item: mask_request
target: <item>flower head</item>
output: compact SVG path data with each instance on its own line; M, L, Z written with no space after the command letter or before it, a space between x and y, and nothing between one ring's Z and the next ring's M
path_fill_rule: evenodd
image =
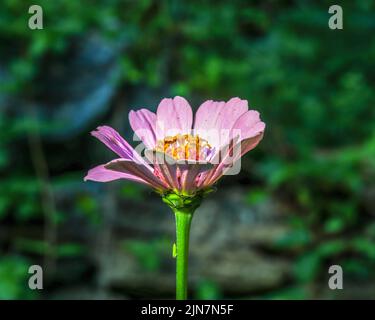
M91 133L118 155L117 159L91 169L84 180L104 182L120 179L126 179L145 184L164 194L169 192L188 196L207 191L222 176L229 173L239 163L242 156L256 146L262 138L265 126L261 120L257 111L249 110L247 101L235 97L226 102L206 101L199 108L196 113L193 126L193 112L187 101L181 97L176 97L172 99L164 99L160 102L156 114L146 109L130 112L129 117L130 124L135 133L142 141L145 147L144 157L133 148L113 129L107 126L101 126Z

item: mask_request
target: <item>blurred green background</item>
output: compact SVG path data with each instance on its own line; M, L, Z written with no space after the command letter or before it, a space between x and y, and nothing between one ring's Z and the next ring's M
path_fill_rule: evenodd
M174 215L150 190L129 182L98 183L82 181L89 168L113 158L112 152L88 134L101 123L111 125L129 140L132 136L127 117L129 110L144 107L154 110L161 98L179 95L186 97L195 108L206 99L223 100L236 96L249 100L250 106L259 111L267 126L263 142L243 159L241 175L222 178L216 193L211 195L196 213L191 232L190 297L198 299L220 298L303 299L375 298L375 76L375 4L373 0L333 1L344 9L344 30L329 30L328 25L330 1L223 1L79 0L1 0L0 8L0 299L39 299L174 298L174 261L171 256L174 233ZM39 263L44 269L44 290L28 289L28 266ZM44 11L44 30L30 30L28 9L31 4L40 4ZM344 273L344 290L330 290L328 268L335 264L342 266Z

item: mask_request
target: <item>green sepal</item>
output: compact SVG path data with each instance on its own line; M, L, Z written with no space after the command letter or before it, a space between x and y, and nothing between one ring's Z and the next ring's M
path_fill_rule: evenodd
M171 191L165 192L161 194L163 202L167 204L174 212L176 211L192 213L199 207L204 197L205 197L210 193L214 191L214 188L210 188L208 189L204 189L197 192L193 194L187 194L179 193L175 191Z

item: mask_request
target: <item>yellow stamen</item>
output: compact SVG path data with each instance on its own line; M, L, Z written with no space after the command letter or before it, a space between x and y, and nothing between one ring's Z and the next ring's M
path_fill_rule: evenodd
M201 160L205 160L207 156L212 148L206 140L201 138L197 135L195 136L188 134L178 134L174 136L169 136L163 139L158 141L155 148L156 151L162 152L172 157L177 160L185 159L198 161Z

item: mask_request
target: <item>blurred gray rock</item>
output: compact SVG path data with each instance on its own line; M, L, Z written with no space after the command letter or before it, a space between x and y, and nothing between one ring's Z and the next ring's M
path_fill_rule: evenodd
M56 125L56 130L51 132L51 136L57 138L66 138L71 136L82 130L91 121L106 112L109 108L109 103L115 92L116 84L120 74L120 70L118 58L121 47L110 43L95 35L91 35L86 38L77 40L66 59L59 58L51 63L43 72L38 88L42 92L40 106L38 110L40 115L44 120L48 120Z
M112 294L107 291L95 288L96 287L80 286L70 286L72 287L63 288L54 292L48 299L55 300L123 300L128 298L123 295Z
M87 34L78 38L72 39L67 50L63 54L46 56L44 61L41 65L42 69L38 70L38 75L32 85L32 99L19 93L15 96L10 96L5 93L0 93L0 101L5 111L19 117L24 117L32 108L38 119L48 124L48 140L62 140L71 138L84 130L88 130L89 124L109 110L111 100L116 93L117 84L121 74L121 70L119 58L127 44L126 39L121 39L115 42L108 41L96 34ZM0 81L6 80L8 75L0 66Z

